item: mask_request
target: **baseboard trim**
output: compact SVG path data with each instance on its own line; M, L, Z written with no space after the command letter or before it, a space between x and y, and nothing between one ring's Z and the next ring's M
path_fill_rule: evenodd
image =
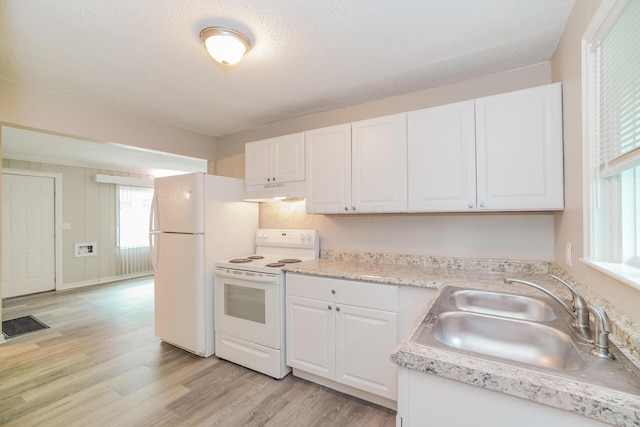
M393 410L397 410L397 402L365 391L359 390L349 386L303 371L294 368L291 373L295 376L309 381L361 399L373 403Z
M126 275L113 276L102 278L84 281L74 282L60 285L56 287L56 291L66 290L102 284L131 279L153 275L153 271L147 271L138 273Z

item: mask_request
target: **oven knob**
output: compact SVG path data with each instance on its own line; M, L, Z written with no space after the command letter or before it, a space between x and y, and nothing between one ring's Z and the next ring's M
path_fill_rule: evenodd
M312 236L311 234L307 234L307 239L308 241L312 241Z
M304 242L305 238L304 234L301 234L300 237L301 242Z

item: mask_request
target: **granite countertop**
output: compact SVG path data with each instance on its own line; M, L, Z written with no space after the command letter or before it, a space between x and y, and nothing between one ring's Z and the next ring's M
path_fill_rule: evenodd
M567 302L572 297L567 289L548 276L550 272L571 283L588 301L602 306L610 316L613 329L612 340L635 365L640 367L640 325L624 314L616 311L609 303L569 276L552 263L503 260L469 259L446 257L423 257L419 256L323 251L321 258L285 266L285 271L289 272L393 285L422 287L440 290L447 285L507 292L540 297L540 291L524 285L506 285L503 280L505 276L534 282L545 287ZM424 307L423 313L408 336L404 337L391 358L399 366L456 380L576 413L615 425L626 426L640 426L640 396L576 381L531 368L523 368L488 360L478 356L471 356L414 343L409 340L431 307L431 303Z

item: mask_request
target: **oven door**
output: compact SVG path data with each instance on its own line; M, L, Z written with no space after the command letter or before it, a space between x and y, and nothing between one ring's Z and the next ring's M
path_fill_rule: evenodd
M235 270L232 274L227 270L216 270L214 286L215 306L215 331L226 335L269 347L275 349L281 349L281 326L284 307L281 307L282 293L282 286L280 286L280 274L272 274L255 275L255 273Z

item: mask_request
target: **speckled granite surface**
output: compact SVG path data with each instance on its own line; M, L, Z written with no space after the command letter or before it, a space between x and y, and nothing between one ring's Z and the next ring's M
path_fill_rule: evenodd
M572 278L553 263L504 260L492 260L369 253L353 253L323 250L320 259L286 266L285 271L290 272L380 283L441 289L447 285L459 286L539 296L541 291L522 285L507 285L502 281L505 276L534 282L547 288L566 301L570 300L570 294L567 289L546 275L554 274L570 282L588 301L602 306L610 316L614 335L612 340L636 365L640 367L640 324L617 310L609 303ZM618 426L640 426L640 395L624 393L606 388L589 385L532 369L526 369L444 350L416 344L410 341L413 331L401 342L391 359L400 366L445 377L523 398L583 415ZM416 320L415 330L421 322L421 318ZM431 305L424 308L425 315Z

